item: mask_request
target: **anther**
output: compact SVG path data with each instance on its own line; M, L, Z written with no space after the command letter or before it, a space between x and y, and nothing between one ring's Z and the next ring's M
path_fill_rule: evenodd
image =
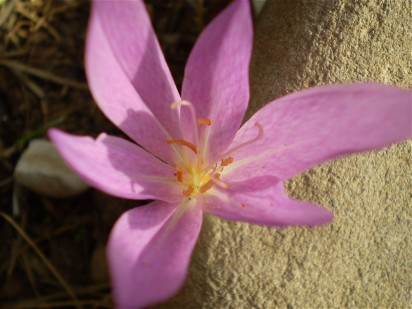
M219 180L220 178L220 174L216 173L213 176L213 178L206 183L199 188L199 190L201 193L205 193L207 191L215 184L215 180ZM213 181L212 179L214 178L214 179Z
M200 118L197 120L197 124L200 125L204 125L211 126L212 122L211 119L207 118Z
M216 186L217 185L224 189L227 189L228 187L228 185L220 180L220 174L215 173L217 174L214 175L219 177L215 177L211 178L211 182L212 180Z
M183 183L183 174L182 170L179 170L181 169L177 167L176 170L176 177L178 182Z
M221 164L220 164L222 167L227 166L232 163L233 163L234 160L233 157L230 156L225 159L222 159Z
M195 188L191 185L188 185L190 186L186 189L183 189L182 191L183 195L188 196L189 196L193 193L194 189Z
M178 139L174 140L167 140L166 142L169 144L179 144L183 146L185 146L189 148L196 154L197 154L197 147L193 144L185 140L181 139Z

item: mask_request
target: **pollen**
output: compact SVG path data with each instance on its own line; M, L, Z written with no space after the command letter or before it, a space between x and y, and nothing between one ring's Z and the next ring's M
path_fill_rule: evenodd
M220 165L223 167L230 165L234 161L233 157L230 156L228 157L227 158L222 160Z
M183 189L183 191L182 192L184 196L191 196L192 192L193 194L194 188L192 185L189 185L187 189Z
M214 191L215 187L219 187L223 189L227 189L229 185L219 179L223 176L223 169L233 162L234 158L226 154L220 157L220 160L209 162L208 157L209 152L208 145L210 130L212 123L212 119L208 118L201 118L197 117L196 109L192 103L186 100L181 100L171 104L169 108L176 111L178 117L181 117L180 112L186 108L188 113L184 115L188 117L187 125L192 127L190 129L191 142L182 138L166 140L167 144L172 145L175 153L175 161L176 167L173 179L180 189L185 200L195 199L206 192L214 194L208 190ZM182 135L185 133L185 129L181 128ZM188 148L194 153L189 153L187 149Z
M213 180L209 180L209 181L200 187L199 190L202 193L204 193L210 189L215 183ZM216 173L212 176L217 180L221 179L220 178L220 174Z
M183 183L183 173L181 169L177 167L176 170L176 178L178 182Z
M212 122L211 119L207 118L200 118L197 120L197 124L200 125L204 125L211 126Z
M197 148L194 144L182 139L176 139L174 140L167 140L166 142L169 144L179 144L183 146L185 146L192 150L196 155L197 153Z

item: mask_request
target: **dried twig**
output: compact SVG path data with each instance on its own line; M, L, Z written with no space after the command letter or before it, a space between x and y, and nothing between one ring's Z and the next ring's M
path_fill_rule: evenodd
M38 296L40 295L38 291L35 278L32 271L30 267L29 261L26 253L23 256L22 254L23 263L29 282L36 296Z
M16 70L12 70L15 75L28 87L31 91L41 99L44 98L45 94L43 90L41 89L39 85L38 85L23 73L20 71Z
M18 5L17 7L16 5L16 11L24 16L29 19L36 23L36 29L42 27L48 30L51 35L58 41L60 41L61 37L57 31L46 21L44 17L40 18L35 14L26 10L22 5Z
M34 240L34 243L39 244L48 240L55 237L61 236L61 235L72 231L80 226L82 226L85 224L92 223L93 219L89 218L83 219L84 218L79 218L77 222L66 226L61 227L52 231L52 233ZM16 253L16 257L18 257L23 254L25 254L26 250L28 250L28 246L22 246Z
M65 289L70 296L75 302L71 305L75 305L78 300L75 294L71 288L63 278L57 270L51 263L39 248L31 239L19 225L8 215L0 210L0 215L10 224L33 249L56 278ZM79 305L76 306L79 307Z
M89 89L85 83L75 81L58 76L54 75L53 73L36 68L32 67L16 61L10 60L1 60L0 65L7 67L14 70L18 70L35 76L47 80L60 84L82 89Z
M100 308L105 307L112 308L111 302L111 295L107 293L109 286L108 284L97 284L99 285L90 286L79 288L74 288L77 295L82 295L86 298L89 297L88 303L86 304L82 302L78 303L81 305L85 305L89 304L91 308ZM67 295L60 292L57 293L55 293L34 298L29 298L22 300L15 301L7 303L7 308L30 308L49 307L54 306L58 307L62 304L67 304L68 307L73 301L68 301L63 298ZM90 297L94 297L97 299L90 299Z
M51 302L47 303L35 303L18 305L14 305L10 304L8 305L10 309L22 309L37 308L41 307L46 308L52 308L69 307L78 305L81 306L92 306L96 304L96 300L83 300L81 301L76 301L78 302L70 301ZM108 304L104 304L100 303L99 306L102 307L108 308L112 308L112 306Z
M1 13L0 16L0 28L2 25L7 19L13 10L14 6L15 6L16 0L11 0L5 7Z

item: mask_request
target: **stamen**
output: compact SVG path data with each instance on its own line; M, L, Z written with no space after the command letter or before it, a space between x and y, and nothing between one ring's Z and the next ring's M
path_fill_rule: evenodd
M175 109L180 106L184 105L185 106L192 106L192 103L186 100L180 100L182 101L177 101L172 103L170 106L171 109Z
M174 140L167 140L166 142L169 144L179 144L183 146L185 146L189 148L196 154L197 154L197 149L195 145L189 142L182 139L178 139Z
M227 158L222 160L220 165L223 166L221 167L227 166L232 163L233 163L234 160L233 157L230 156L228 157Z
M178 182L183 183L183 174L182 170L178 167L176 169L176 177Z
M213 175L213 178L212 178L206 183L199 188L199 190L201 193L205 193L207 191L214 185L216 180L219 180L220 176L221 175L217 173Z
M225 189L229 188L228 187L228 185L220 180L220 174L215 174L215 176L218 175L218 177L215 177L211 178L211 181L215 182L213 183Z
M225 157L234 152L242 148L254 143L263 138L264 132L264 130L262 126L259 122L256 122L255 124L255 128L256 126L258 130L258 135L254 138L235 147L231 149L222 156Z
M207 184L202 185L199 190L202 193L204 193L210 189L214 184L214 182L210 180L206 183Z
M211 119L207 118L201 118L197 120L197 124L200 125L204 125L211 126L212 122Z
M177 108L179 106L181 106L181 102L179 101L175 102L174 101L171 105L170 103L170 108L173 110Z
M194 107L192 103L186 100L183 100L172 103L171 106L170 104L171 109L175 109L180 106L184 106L188 107L190 112L192 124L194 125L194 133L196 145L199 145L199 138L198 129L196 125L196 112ZM195 153L197 154L197 150ZM191 148L192 150L194 149L192 148Z
M193 193L194 189L195 188L191 185L188 185L190 186L186 189L183 189L182 193L184 194L182 195L189 196Z
M176 210L171 217L167 229L168 232L171 232L172 230L183 215L189 208L192 204L190 199L186 199L178 206ZM163 234L163 237L167 235Z

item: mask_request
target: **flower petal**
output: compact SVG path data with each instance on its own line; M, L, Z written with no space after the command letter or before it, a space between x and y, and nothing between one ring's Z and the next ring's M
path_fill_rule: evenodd
M213 121L210 130L207 156L213 162L230 143L239 128L249 100L249 65L253 41L253 28L249 0L236 0L210 23L200 36L190 55L185 71L182 93L182 98L191 102L195 108L198 118L209 118ZM188 115L183 113L183 118L187 121ZM194 141L193 137L186 137L190 139Z
M168 162L173 162L173 148L164 141L180 135L177 113L170 109L170 104L180 98L157 41L144 5L143 1L102 1L94 0L88 30L85 59L87 78L93 95L99 106L108 118L139 144L150 152Z
M289 199L285 194L282 182L273 183L269 177L264 177L267 181L257 180L260 184L256 186L254 178L242 184L229 184L230 190L214 191L215 195L211 194L206 196L203 201L203 210L222 218L237 221L242 221L260 225L282 227L298 225L310 226L328 223L333 220L333 214L328 210L313 204L306 202ZM248 189L248 185L254 187L254 190ZM261 189L257 188L261 185Z
M169 226L177 205L168 204L161 202L154 203L127 211L120 218L116 223L111 233L108 245L108 256L116 306L120 308L142 308L160 302L170 297L178 291L183 284L190 260L191 254L199 234L202 222L202 211L196 207L187 210L173 227Z
M263 137L246 146L234 151L231 155L235 160L226 170L227 177L240 181L250 178L265 175L271 175L281 180L290 178L320 163L348 154L382 148L411 137L412 97L412 92L394 87L374 84L360 84L326 86L318 87L286 96L269 104L257 112L239 131L230 149L234 149L243 143L252 140L258 135L259 127L263 129Z
M178 201L181 197L181 193L175 183L173 173L176 171L172 167L166 164L136 145L123 139L102 134L95 140L90 137L76 136L68 134L56 129L52 129L48 132L50 138L56 146L63 158L73 170L79 174L84 180L92 186L111 195L123 198L136 199L157 199L171 202Z

